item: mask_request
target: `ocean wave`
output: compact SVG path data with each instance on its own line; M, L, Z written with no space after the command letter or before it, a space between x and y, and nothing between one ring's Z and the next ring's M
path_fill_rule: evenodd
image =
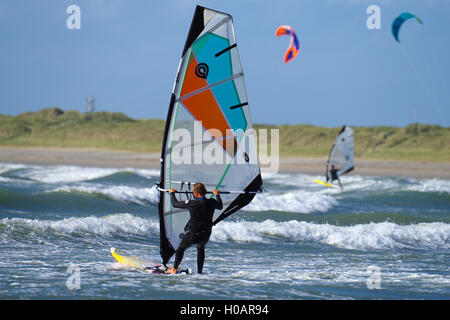
M429 179L419 180L417 184L410 185L406 187L406 190L412 191L423 192L431 192L446 193L450 194L450 181L448 180L441 180L436 178L434 179Z
M159 176L159 170L147 169L121 168L123 169L107 168L86 167L61 165L55 166L42 166L14 164L2 164L0 166L0 174L3 174L7 172L20 169L15 175L21 178L24 178L39 182L51 184L60 183L68 183L92 180L106 177L118 173L125 172L129 172L148 179Z
M99 194L115 201L133 203L143 206L150 204L157 204L159 200L159 193L155 187L147 188L129 187L131 186L119 185L113 186L97 184L84 184L80 185L75 185L59 187L48 191L49 192L78 192L90 194Z
M363 191L367 192L374 191L408 191L429 192L450 193L450 180L445 180L436 178L430 179L417 179L402 177L388 177L362 176L353 174L353 175L344 176L340 177L341 183L343 184L345 192L354 191ZM323 180L323 176L302 174L286 174L280 173L274 174L266 175L265 183L269 183L281 187L295 187L295 189L314 191L319 193L336 195L341 192L337 189L324 187L314 182L314 179Z
M325 181L324 177L320 175L297 174L278 173L280 174L271 174L264 181L264 183L269 184L272 189L287 189L313 192L317 194L330 195L334 196L342 194L340 188L332 188L324 186L315 182L315 179ZM401 187L401 183L395 179L387 178L380 179L376 177L365 177L357 175L352 175L350 176L344 176L340 177L345 192L354 191L363 191L390 190Z
M362 224L350 226L338 226L327 224L320 224L302 221L292 220L284 222L277 222L269 219L262 222L240 221L223 221L215 226L210 239L215 242L225 242L229 241L259 243L269 243L280 240L285 241L315 243L343 249L356 250L424 249L450 249L450 225L440 222L400 225L390 222ZM4 243L10 241L9 235L17 231L23 236L35 232L39 238L44 233L53 232L70 236L86 234L101 236L119 236L130 235L147 237L151 235L159 235L159 221L155 219L144 219L128 213L122 213L99 217L67 218L59 220L47 220L16 218L8 218L0 219L0 229L2 233L0 237Z
M8 183L15 181L12 179L0 176L0 182L10 182Z
M279 237L298 242L313 242L328 245L339 248L360 250L375 249L394 249L407 248L414 249L437 248L450 249L450 225L443 223L422 223L410 225L400 225L389 222L363 224L351 226L338 226L326 224L318 224L293 220L285 222L278 222L271 220L266 220L262 222L250 222L246 221L232 222L223 222L214 227L211 239L217 241L263 242L268 241L268 237Z
M288 186L296 186L296 187L304 185L315 185L313 179L318 177L311 178L313 177L311 175L296 173L262 173L261 175L263 180L274 184L278 184Z
M338 204L338 201L330 195L299 190L298 190L297 191L278 194L273 193L261 194L257 194L250 204L243 208L244 211L273 211L294 212L307 214L314 212L326 212L334 206Z
M0 226L3 226L2 238L10 232L19 229L31 230L39 232L55 232L69 235L73 234L86 233L103 236L113 236L119 234L127 234L147 236L151 234L159 234L159 222L138 217L132 215L127 213L109 215L102 217L97 217L93 216L81 218L67 218L60 220L44 220L34 219L12 218L5 218L0 220Z
M127 168L126 170L127 172L131 172L148 179L158 177L159 179L160 175L160 170L152 169L141 169Z
M51 184L58 183L78 182L82 181L91 180L114 174L117 170L116 169L100 168L94 168L71 166L50 166L46 167L36 166L32 166L21 172L18 175L23 178L27 178L34 181Z
M0 163L0 174L3 174L14 170L21 169L25 168L27 166L20 164L2 163Z

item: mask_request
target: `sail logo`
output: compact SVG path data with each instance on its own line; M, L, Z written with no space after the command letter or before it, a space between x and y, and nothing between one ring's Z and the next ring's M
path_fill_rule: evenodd
M205 79L207 78L209 72L209 68L207 64L205 63L199 63L195 68L195 72L196 76L200 78Z

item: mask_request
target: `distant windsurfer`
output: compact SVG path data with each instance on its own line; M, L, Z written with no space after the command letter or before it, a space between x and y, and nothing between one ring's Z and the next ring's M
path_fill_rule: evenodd
M176 189L169 189L171 197L172 206L178 208L188 209L190 213L190 219L188 223L188 227L182 238L180 245L176 251L175 262L173 268L168 268L167 273L176 273L179 266L183 258L184 251L192 245L197 244L197 270L200 275L202 273L205 256L205 246L208 241L212 231L212 224L213 214L216 209L222 209L223 207L222 201L219 194L219 190L214 190L213 193L216 197L216 199L207 199L205 196L207 192L205 186L199 182L194 185L193 193L195 200L178 201L175 196Z
M337 180L342 191L343 189L343 188L340 180L337 173L338 169L336 169L334 165L331 165L329 171L329 175L327 175L326 180L327 184L330 179L332 184L333 182L333 181Z

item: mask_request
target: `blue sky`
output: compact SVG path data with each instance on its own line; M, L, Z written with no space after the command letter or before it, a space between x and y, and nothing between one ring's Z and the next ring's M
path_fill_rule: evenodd
M86 97L96 97L96 110L122 112L134 118L156 118L165 119L174 78L196 4L229 13L233 16L252 116L254 123L291 124L308 124L333 127L344 125L365 126L404 126L414 122L414 113L418 122L450 126L450 1L438 0L321 0L287 0L279 1L257 0L201 1L179 0L1 0L0 8L0 113L12 115L56 105L64 110L86 111ZM289 37L275 37L275 29L284 23L292 26L299 37L301 52L291 63L283 64L283 56L289 42ZM390 29L393 19L403 11L413 12L425 22L422 26L413 20L406 21L400 32L400 45L394 41ZM81 8L81 30L70 30L66 27L67 7L74 4ZM368 6L374 4L381 8L381 30L369 30L366 25Z

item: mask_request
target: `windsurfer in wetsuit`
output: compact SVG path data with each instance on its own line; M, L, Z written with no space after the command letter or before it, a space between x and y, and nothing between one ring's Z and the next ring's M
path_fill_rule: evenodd
M190 213L190 219L188 223L188 229L184 234L180 244L176 251L175 262L173 268L168 268L167 273L176 273L179 266L183 258L184 251L192 245L197 244L197 270L200 275L202 272L205 256L205 246L208 241L212 231L212 220L215 209L222 209L223 207L222 201L219 194L219 190L214 190L213 193L216 197L216 199L207 199L205 196L207 192L205 186L201 183L196 183L193 189L193 193L195 200L178 201L175 196L176 189L169 189L171 197L172 206L178 208L188 209Z
M343 188L340 180L337 173L338 169L337 170L333 164L330 167L329 174L330 172L331 178L331 179L329 177L329 175L327 175L326 180L327 183L330 180L332 181L330 182L333 183L333 181L337 180L342 191L343 189Z

